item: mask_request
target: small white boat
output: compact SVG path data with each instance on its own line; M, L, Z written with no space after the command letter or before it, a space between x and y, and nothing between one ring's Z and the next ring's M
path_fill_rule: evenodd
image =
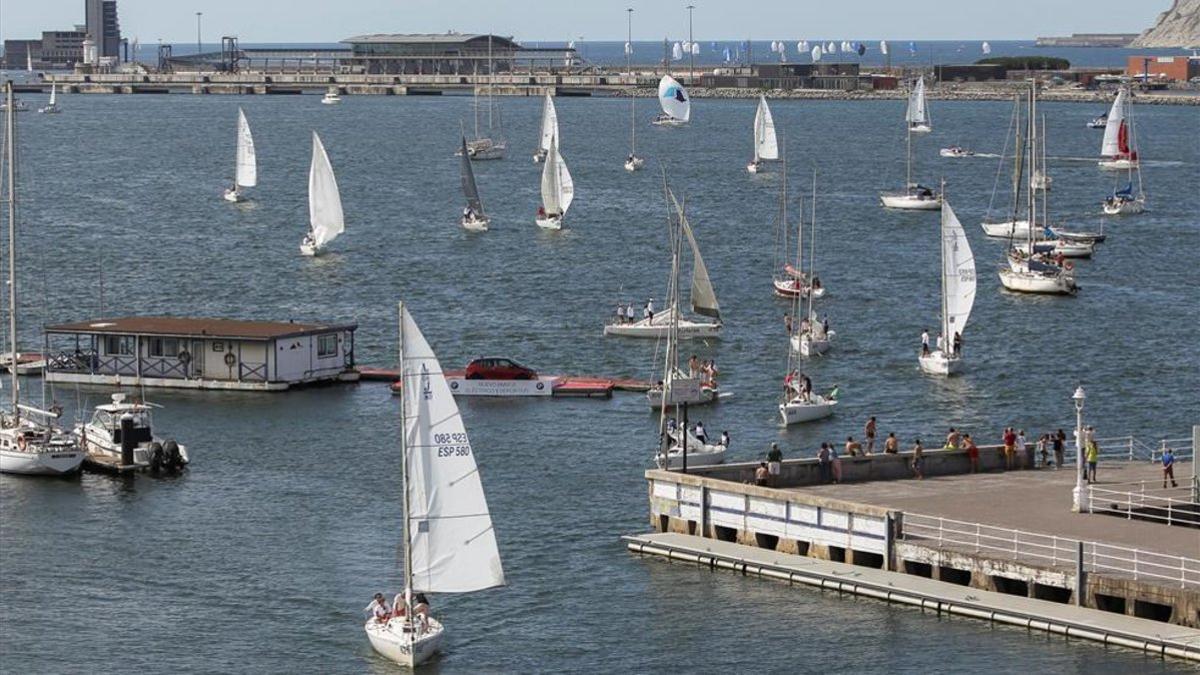
M788 169L786 157L783 157L781 176L780 206L777 229L777 240L780 245L777 250L776 272L772 280L774 294L779 297L792 298L821 298L825 296L826 290L819 277L814 276L810 279L808 274L803 269L803 233L804 223L802 205L800 216L797 221L794 257L789 245L788 206Z
M403 515L404 586L403 605L385 619L368 618L363 628L374 651L401 666L414 667L426 662L438 651L445 637L445 625L426 612L416 612L417 593L467 593L506 585L494 529L475 456L459 410L436 356L402 302L400 306L401 430L400 455Z
M1106 112L1091 120L1086 124L1087 128L1096 129L1104 129L1107 125L1108 113Z
M544 97L539 145L533 156L534 164L544 161L551 147L552 140L558 138L559 133L556 109L548 90Z
M909 133L926 134L932 132L932 124L928 109L926 98L926 89L923 76L918 78L915 86L910 95L906 117Z
M662 111L652 123L659 126L685 126L690 120L690 97L685 88L669 75L665 75L661 78L658 88L658 98Z
M668 309L654 314L652 318L644 318L633 323L610 323L604 327L604 335L651 339L665 338L669 332L673 310ZM686 319L681 316L677 323L678 339L702 339L719 338L722 326L720 322L709 322Z
M85 464L101 469L117 466L124 468L150 469L156 472L161 470L170 473L180 471L191 462L186 447L177 443L172 439L161 439L153 435L151 405L146 403L127 402L124 393L112 394L110 403L96 406L90 421L76 426L72 434L79 447L86 453ZM124 447L128 442L133 465L127 467L122 464Z
M810 294L815 298L819 299L825 297L826 291L819 278L813 278L811 285L805 277L786 275L782 277L778 276L773 279L773 292L780 297L796 297L807 298ZM794 269L789 264L788 269Z
M494 71L492 57L492 43L489 35L488 44L487 66L489 74L485 101L481 102L479 95L480 87L475 87L473 91L472 106L474 118L474 138L468 141L467 148L470 159L477 161L496 160L504 159L508 143L504 140L500 111L493 100L494 78ZM480 107L485 104L487 108L487 126L486 135L481 134L480 117Z
M747 166L747 171L753 174L761 171L763 161L779 159L779 150L774 121L765 97L760 94L760 100L756 111L753 129L754 134L753 143L754 154L752 160Z
M943 201L939 239L941 256L940 274L941 288L941 309L940 316L942 343L938 349L927 354L919 354L919 366L923 372L940 375L949 375L961 371L962 357L956 347L969 320L976 294L977 281L974 257L964 230L949 204Z
M631 154L624 163L625 170L632 172L640 170L644 165L644 159Z
M1068 241L1073 241L1087 243L1101 243L1105 241L1107 235L1102 230L1098 232L1086 231L1076 231L1066 230L1059 228L1049 228L1054 237Z
M1013 248L1025 255L1036 255L1061 256L1065 258L1090 258L1094 251L1094 241L1084 240L1073 240L1058 238L1038 239L1014 244Z
M1040 170L1032 176L1030 180L1030 189L1047 191L1051 189L1053 182L1053 178Z
M252 134L243 110L239 107L238 113L237 128L235 179L233 186L224 191L224 200L236 203L244 200L242 189L256 186L257 182L256 153Z
M56 114L61 113L61 109L57 102L57 96L56 83L52 83L52 87L49 100L46 106L44 106L38 110L39 113L46 114Z
M684 395L680 389L675 390L673 405L685 403L689 405L702 405L718 401L721 395L715 383L701 382L699 387L693 389L689 388ZM659 409L663 407L665 385L662 381L651 386L647 393L647 401L651 409ZM675 376L680 380L689 376L681 371Z
M623 165L625 170L629 172L636 172L644 167L644 159L638 156L636 150L636 92L630 89L630 122L631 136L630 151ZM631 64L632 46L631 28L632 24L632 9L627 9L627 40L625 45L626 65L626 71L633 73L633 69Z
M968 149L956 145L951 147L942 148L938 151L941 157L952 158L964 158L974 156L974 152Z
M832 340L836 337L836 331L831 330L827 332L823 329L823 324L815 319L815 314L810 321L811 329L792 336L790 341L792 350L801 356L807 358L823 354L830 349Z
M543 229L561 230L565 216L573 200L574 194L573 180L565 162L558 150L557 137L551 140L549 153L543 165L541 180L541 188L542 204L539 208L535 220L536 224Z
M22 376L41 376L46 366L46 360L43 354L29 352L18 352L15 361L15 374ZM14 367L13 363L14 359L11 351L0 354L0 368L11 373Z
M312 156L310 166L308 185L308 197L310 220L310 227L300 246L301 253L306 256L316 256L321 254L331 242L345 230L344 217L337 182L326 151L315 130L312 135Z
M902 191L887 192L880 195L881 204L884 208L900 210L936 210L940 208L940 197L931 189L913 181L913 134L928 133L931 129L925 102L923 78L920 78L909 98L906 114L906 188Z
M901 210L939 210L941 203L941 198L930 189L919 185L917 185L904 192L898 192L884 193L880 195L881 204L886 208Z
M723 464L728 447L723 444L719 443L714 444L702 443L689 429L686 433L687 440L686 447L686 463L688 467L702 467ZM670 444L665 453L660 449L655 456L656 465L660 468L671 470L678 470L683 468L684 462L684 445L681 441L681 430L677 429L669 434Z
M1039 294L1075 295L1078 289L1071 269L1059 267L1050 263L1034 260L1022 265L1001 267L999 274L1002 285L1008 290L1017 292Z
M330 87L324 95L321 101L322 104L328 105L332 105L341 103L341 99L337 87Z
M1100 168L1110 170L1130 170L1139 166L1139 158L1133 133L1132 104L1126 102L1129 97L1128 88L1122 87L1113 103L1108 116L1101 148Z
M1144 212L1145 206L1145 195L1134 196L1130 193L1117 192L1105 199L1102 205L1103 211L1106 215L1135 215Z
M779 405L780 414L784 425L789 425L814 421L832 416L838 402L832 395L828 397L813 393L806 396L793 392L788 400Z
M460 219L460 225L468 231L485 232L489 229L490 219L486 214L479 194L474 175L471 160L466 150L466 139L464 134L461 138L460 163L460 177L467 204Z
M1030 232L1029 222L1026 218L1019 220L1010 220L999 222L982 222L981 226L983 230L988 237L1004 239L1015 238L1027 238Z

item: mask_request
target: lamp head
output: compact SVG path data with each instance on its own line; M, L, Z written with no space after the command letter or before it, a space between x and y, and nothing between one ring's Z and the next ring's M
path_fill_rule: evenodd
M1081 410L1083 406L1086 396L1082 386L1078 386L1073 395L1072 398L1078 411Z

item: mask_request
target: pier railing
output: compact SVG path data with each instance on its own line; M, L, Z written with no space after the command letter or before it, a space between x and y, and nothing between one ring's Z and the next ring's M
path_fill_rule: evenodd
M1151 520L1172 525L1200 526L1200 504L1195 500L1196 477L1183 477L1181 486L1169 488L1159 487L1160 482L1156 480L1100 486L1093 484L1087 486L1087 508L1089 513L1106 513L1118 515L1128 519Z
M1134 580L1151 579L1185 587L1200 588L1200 559L1191 558L1057 536L906 512L898 539L945 549L967 551L1055 567L1074 567L1078 564L1081 549L1083 571L1132 576Z
M1178 459L1190 459L1194 457L1193 440L1189 438L1162 439L1154 443L1148 443L1140 440L1131 435L1126 436L1099 438L1095 441L1099 447L1099 459L1105 460L1123 459L1129 461L1143 460L1157 463L1168 447L1172 449ZM1068 454L1073 453L1073 439L1069 439L1068 444Z

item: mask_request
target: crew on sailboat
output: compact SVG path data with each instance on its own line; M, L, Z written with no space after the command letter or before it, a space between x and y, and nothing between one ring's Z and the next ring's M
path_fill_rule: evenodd
M930 353L930 338L929 333L927 329L923 329L921 336L921 348L922 356L928 356Z

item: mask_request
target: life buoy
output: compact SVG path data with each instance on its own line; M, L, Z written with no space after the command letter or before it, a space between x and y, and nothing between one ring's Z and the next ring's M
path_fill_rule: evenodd
M1069 271L1073 270L1074 266L1073 262L1067 260L1064 264L1064 268Z
M232 367L236 364L237 360L236 356L233 353L227 352L224 357L224 362L228 367Z

